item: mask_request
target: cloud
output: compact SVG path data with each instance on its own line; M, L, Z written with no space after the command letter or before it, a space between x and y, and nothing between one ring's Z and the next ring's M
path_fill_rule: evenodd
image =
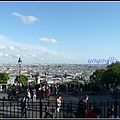
M53 51L46 51L44 52L43 53L43 54L48 55L55 55L57 54Z
M22 46L17 46L17 50L18 49L21 51L25 52L29 51L29 48L28 47L23 45L24 46L20 45Z
M0 58L3 57L3 53L0 53Z
M9 55L5 53L4 56L5 57L9 57Z
M9 49L12 51L14 51L14 47L13 46L9 46Z
M36 17L29 15L31 16L25 16L16 12L13 12L13 15L20 18L24 24L29 24L33 23L38 20Z
M53 39L41 38L39 40L40 42L44 42L54 44L59 44L59 42L57 40Z
M6 46L2 45L0 45L0 50L2 50L6 49Z
M46 47L41 46L37 45L23 44L15 42L14 42L7 37L3 35L0 35L0 55L1 63L17 63L19 57L21 57L21 58L24 64L25 63L45 63L43 62L50 63L58 63L60 61L68 61L66 62L70 61L71 57L70 56L63 53L58 52L51 49L49 49Z
M10 56L6 53L0 53L0 58L11 58L11 56Z

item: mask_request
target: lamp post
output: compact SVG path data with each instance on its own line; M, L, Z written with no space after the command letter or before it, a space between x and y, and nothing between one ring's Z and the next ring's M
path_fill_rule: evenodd
M20 57L19 56L18 62L19 72L19 76L21 73L21 67L22 61ZM20 85L19 86L20 88Z
M21 67L22 61L20 57L19 57L18 61L19 71L19 76L21 73Z

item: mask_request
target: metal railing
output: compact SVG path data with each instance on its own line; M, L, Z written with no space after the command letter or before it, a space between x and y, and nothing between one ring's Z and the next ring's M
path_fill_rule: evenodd
M55 100L49 100L50 106L50 113L53 117L54 118L62 118L67 117L65 118L75 117L75 114L78 108L78 102L74 101L62 101L60 113L56 111L57 107ZM21 102L20 100L16 101L14 100L7 101L4 97L2 101L0 101L0 118L25 118L25 116L22 116L21 111ZM44 118L45 114L46 114L45 109L48 103L48 101L42 102L40 97L36 102L30 101L29 105L29 109L26 110L26 117L29 118ZM116 99L113 101L108 101L108 100L105 102L102 101L98 102L94 101L93 103L88 103L88 107L90 111L94 106L101 108L101 114L98 116L101 118L107 118L108 107L109 109L110 107L110 106L114 104L115 108L115 113L114 115L116 119L118 115L119 117L120 109L120 101Z

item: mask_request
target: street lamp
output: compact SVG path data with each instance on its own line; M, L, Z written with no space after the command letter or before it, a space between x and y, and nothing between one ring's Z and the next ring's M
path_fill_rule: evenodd
M22 61L20 57L19 56L18 62L19 72L19 76L21 73L21 67ZM20 88L20 83L19 86ZM17 84L18 84L18 83L17 82Z
M20 57L19 57L18 61L19 71L19 76L21 73L21 67L22 61Z

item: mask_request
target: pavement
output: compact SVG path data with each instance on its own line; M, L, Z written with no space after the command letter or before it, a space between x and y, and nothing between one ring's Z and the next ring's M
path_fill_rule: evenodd
M80 93L79 96L74 96L72 93L68 92L70 93L65 93L62 92L58 94L61 94L64 101L80 101L78 100L84 98L85 95L88 95L89 97L89 102L100 101L101 102L102 101L107 102L109 100L110 101L114 101L115 100L115 96L113 96L107 93L107 94L98 95L100 94L92 95L91 95L87 92ZM7 93L3 92L0 92L0 101L4 99L3 98L4 96L6 101L7 99ZM56 100L57 96L55 95L53 95L53 92L50 97L50 100ZM21 94L20 96L19 94L20 99L22 99L24 95L25 94ZM42 98L42 101L46 101L48 100L43 100ZM119 97L120 97L120 95L116 95Z
M72 95L71 93L66 93L68 94L64 93L59 93L62 94L63 98L63 100L68 101L79 101L79 99L83 99L85 95L88 95L89 97L89 102L95 102L93 101L102 102L100 101L107 102L109 100L110 101L114 101L115 100L115 96L110 95L109 93L100 95L101 94L91 95L87 92L82 92L84 93L81 93L77 96ZM55 96L51 96L50 100L51 99L55 99L57 97ZM120 95L117 96L120 97Z

